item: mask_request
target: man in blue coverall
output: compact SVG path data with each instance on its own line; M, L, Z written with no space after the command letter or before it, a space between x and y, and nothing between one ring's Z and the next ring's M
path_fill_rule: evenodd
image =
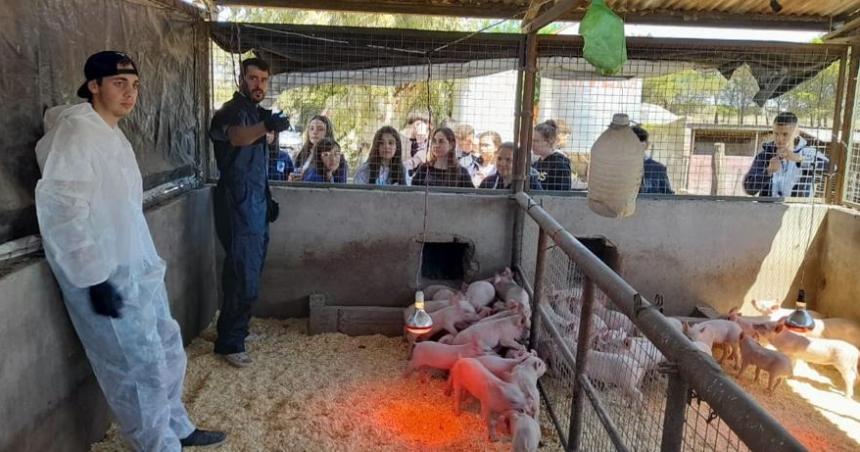
M217 324L218 337L213 350L233 366L245 367L253 363L245 348L252 308L259 296L260 283L268 242L268 223L275 220L278 212L277 204L273 202L268 188L267 173L268 149L265 136L269 132L281 132L289 128L288 118L262 108L258 105L266 96L270 74L268 63L258 58L250 58L241 62L240 90L214 114L209 131L213 144L220 177L214 193L214 208L216 232L226 252L222 277L223 301Z

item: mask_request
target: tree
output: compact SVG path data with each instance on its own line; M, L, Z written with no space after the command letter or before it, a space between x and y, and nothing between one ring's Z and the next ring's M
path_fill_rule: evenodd
M759 90L758 84L745 64L735 70L730 78L720 93L720 101L729 106L736 112L737 118L737 124L743 125L748 110L757 108L753 98ZM758 116L758 110L755 115Z

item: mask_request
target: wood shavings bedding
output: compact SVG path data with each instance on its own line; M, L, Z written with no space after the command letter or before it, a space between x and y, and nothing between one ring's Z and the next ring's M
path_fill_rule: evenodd
M306 335L307 319L254 319L250 330L263 337L247 344L255 363L247 369L235 369L211 353L215 334L211 327L187 347L188 361L184 399L193 421L201 428L226 430L229 434L228 442L217 450L232 451L506 451L511 449L510 439L491 444L486 438L486 428L480 418L478 401L464 402L461 417L454 416L453 399L443 395L445 382L440 372L425 379L416 374L405 380L400 375L406 365L407 345L402 339L379 336L350 337L340 334ZM542 451L561 451L552 423L542 414ZM98 452L126 450L114 425L104 440L92 446L91 451Z

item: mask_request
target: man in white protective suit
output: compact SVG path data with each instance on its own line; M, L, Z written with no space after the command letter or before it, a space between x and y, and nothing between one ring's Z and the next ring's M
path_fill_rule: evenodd
M164 280L166 264L157 254L143 213L142 200L142 178L130 143L117 125L120 120L131 113L136 103L139 87L138 67L125 53L105 50L88 57L84 69L86 80L77 93L88 102L49 109L45 116L45 134L35 148L42 175L36 187L36 208L46 256L61 289L69 315L83 345L96 377L126 441L137 451L177 451L186 446L216 445L225 441L226 433L196 429L190 420L181 399L186 362L179 324L171 317Z

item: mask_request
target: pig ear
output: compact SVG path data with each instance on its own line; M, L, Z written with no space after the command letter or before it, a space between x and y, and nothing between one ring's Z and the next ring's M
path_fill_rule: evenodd
M684 321L682 324L682 329L685 333L689 331L690 330L690 326L688 322Z
M509 277L513 275L513 273L510 267L507 267L503 270L502 275L502 276Z
M776 326L775 331L776 333L780 333L785 327L783 323L781 323Z
M740 308L736 306L731 308L728 313L729 315L736 314L738 313L739 309Z

